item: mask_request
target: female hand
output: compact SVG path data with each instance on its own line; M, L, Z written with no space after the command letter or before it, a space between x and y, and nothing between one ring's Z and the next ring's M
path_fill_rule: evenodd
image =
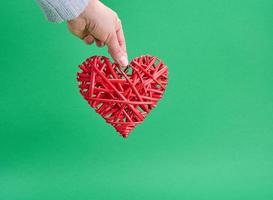
M95 41L97 46L100 47L107 45L108 47L108 51L112 57L116 62L122 66L128 66L128 59L125 40L122 27L121 22L117 14L98 0L92 0L81 14L76 18L67 22L68 27L70 31L81 39L87 44L91 44Z

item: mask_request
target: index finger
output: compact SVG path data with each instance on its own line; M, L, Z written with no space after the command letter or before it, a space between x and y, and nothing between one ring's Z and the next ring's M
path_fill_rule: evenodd
M114 60L120 64L122 66L126 66L128 65L128 61L127 54L124 53L120 46L115 32L114 32L111 37L110 36L109 42L105 43L108 45L108 51Z
M120 19L118 19L118 20L117 24L118 22L116 33L119 44L124 53L128 54L127 53L126 46L126 43L123 30L122 27L122 25Z

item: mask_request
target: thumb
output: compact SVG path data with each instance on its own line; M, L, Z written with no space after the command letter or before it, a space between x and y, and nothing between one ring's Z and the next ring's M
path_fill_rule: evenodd
M119 65L123 66L127 66L128 64L128 59L126 54L122 49L119 44L118 39L116 34L113 34L110 38L109 42L107 43L108 49L108 51L112 57Z
M80 18L80 19L71 20L67 22L67 26L71 33L80 38L81 39L83 39L89 34L87 30L86 29L86 24L85 20L84 20Z

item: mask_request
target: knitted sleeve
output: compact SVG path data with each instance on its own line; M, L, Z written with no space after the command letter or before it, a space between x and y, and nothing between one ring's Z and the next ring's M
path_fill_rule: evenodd
M39 5L40 5L46 16L49 21L54 22L60 22L69 20L75 18L81 14L81 13L85 8L89 2L91 0L36 0Z

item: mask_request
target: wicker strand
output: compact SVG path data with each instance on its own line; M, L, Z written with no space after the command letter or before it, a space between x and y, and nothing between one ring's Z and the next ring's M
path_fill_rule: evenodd
M94 56L89 58L78 67L82 70L77 73L77 79L79 83L80 92L84 98L88 101L89 105L109 123L125 138L126 138L136 125L141 123L150 111L156 106L158 101L163 95L168 82L168 69L163 62L159 60L154 56L145 55L134 59L130 64L130 65L123 69L116 63L112 64L108 58L103 56Z

